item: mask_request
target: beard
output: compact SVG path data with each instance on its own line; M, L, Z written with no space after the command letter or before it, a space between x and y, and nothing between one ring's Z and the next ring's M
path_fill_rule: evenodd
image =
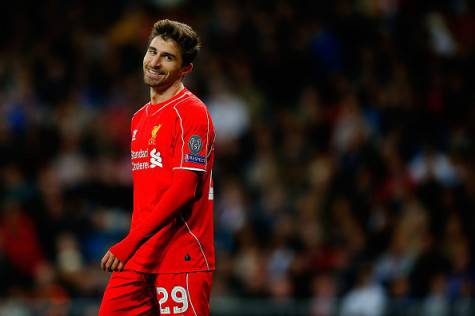
M175 81L180 79L179 71L169 71L161 70L150 68L144 68L144 83L152 88L160 88L167 87L173 84ZM158 73L151 73L147 70L150 69L155 71Z
M147 73L147 70L144 70L144 83L150 87L157 87L162 86L165 84L166 84L169 79L169 77L167 73L160 72L158 77L151 76L151 75Z

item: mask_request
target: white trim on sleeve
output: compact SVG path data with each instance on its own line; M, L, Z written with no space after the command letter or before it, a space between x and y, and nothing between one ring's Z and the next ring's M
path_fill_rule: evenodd
M207 172L205 171L207 170L198 168L184 167L175 167L171 169L175 170L178 169L187 170L198 171L203 172Z
M205 109L205 115L207 119L207 126L206 139L205 154L206 158L205 163L205 168L207 167L208 159L208 155L207 151L209 146L209 129L210 131L209 125L210 127L208 113Z
M175 104L174 108L178 116L180 121L181 133L182 145L181 154L180 167L184 166L183 165L184 146L184 134L183 121L180 115L178 110Z

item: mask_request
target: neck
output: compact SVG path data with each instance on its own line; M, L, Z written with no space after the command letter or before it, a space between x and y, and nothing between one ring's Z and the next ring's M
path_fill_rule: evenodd
M150 90L150 99L152 104L155 104L160 103L167 100L171 98L180 92L184 87L183 83L179 80L177 81L176 81L171 85L163 89L159 87L151 87Z

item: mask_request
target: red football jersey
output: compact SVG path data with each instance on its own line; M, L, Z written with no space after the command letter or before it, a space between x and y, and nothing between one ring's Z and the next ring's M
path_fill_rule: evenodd
M212 169L214 161L214 148L215 134L213 124L207 108L198 98L185 88L171 99L158 104L147 104L133 115L131 127L131 155L133 182L133 209L131 229L134 229L139 221L150 212L170 185L173 169L186 169L201 173L200 183L194 199L179 211L178 215L162 227L150 238L142 244L127 263L125 268L146 273L176 273L215 270L215 260L213 234L213 190Z

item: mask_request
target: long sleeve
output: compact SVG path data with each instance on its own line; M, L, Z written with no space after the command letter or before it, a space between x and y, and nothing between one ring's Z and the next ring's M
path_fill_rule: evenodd
M131 229L128 235L121 241L109 249L119 260L125 264L140 246L144 242L152 236L166 224L169 220L175 216L180 209L194 198L199 181L200 175L194 171L183 169L178 169L173 171L173 175L172 182L168 190L165 192L160 200L150 213L146 217L142 218L135 229Z

